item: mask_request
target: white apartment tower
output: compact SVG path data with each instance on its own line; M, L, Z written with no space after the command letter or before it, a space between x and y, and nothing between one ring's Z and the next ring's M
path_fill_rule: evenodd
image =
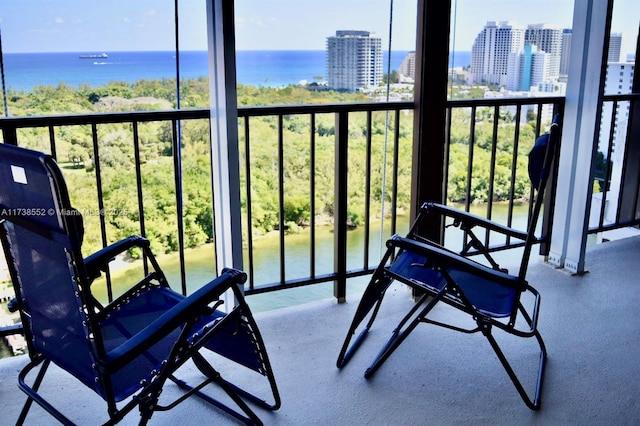
M367 31L344 30L346 31L336 31L336 35L327 38L327 78L329 88L341 91L357 91L372 87L378 86L382 80L382 48L381 39L374 34Z
M558 78L560 74L563 32L561 28L550 24L535 24L533 25L528 25L525 35L525 44L537 46L538 50L549 54L549 78Z
M627 123L629 116L630 106L629 102L620 102L614 115L612 102L604 102L602 108L602 118L600 130L600 139L599 148L606 157L608 141L610 135L611 123L614 123L613 136L614 151L618 143L623 143L626 136ZM632 89L635 63L631 62L611 62L607 64L607 69L604 92L605 95L614 94L628 94L632 93Z
M615 63L620 62L621 49L622 45L622 33L611 33L610 35L608 55L608 63Z
M568 75L569 66L570 60L571 42L572 34L572 29L563 29L562 32L561 53L560 68L560 75Z
M404 76L404 80L415 81L415 52L409 52L402 62L399 68L398 72L401 77L401 82Z
M541 51L534 45L525 44L523 51L511 53L509 59L507 75L507 82L506 86L507 90L516 91L523 91L527 92L531 90L531 87L536 87L540 84L550 80L550 56L548 53Z
M622 166L625 153L625 144L628 128L630 109L630 103L627 101L618 103L617 110L613 110L613 102L604 102L602 108L601 122L598 149L602 154L612 162L611 179L607 196L607 205L605 211L605 220L613 220L617 209L619 194L620 183L622 176ZM609 62L607 66L607 71L604 90L604 94L627 94L632 93L635 63L631 62ZM611 138L611 152L609 156L609 144Z
M520 52L524 49L525 28L510 21L495 22L490 20L485 27L477 36L472 47L471 62L471 72L474 83L486 82L491 84L506 85L509 58L512 52Z

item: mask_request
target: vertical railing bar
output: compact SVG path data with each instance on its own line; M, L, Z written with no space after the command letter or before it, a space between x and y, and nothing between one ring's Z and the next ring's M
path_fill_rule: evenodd
M636 186L635 191L634 204L632 205L638 206L639 201L640 197L640 182L639 180ZM634 107L640 105L640 101L636 101L632 102L630 100L630 109L628 117L635 117ZM627 131L625 139L625 149L630 145L631 132ZM637 212L636 214L633 218L637 217ZM625 161L622 162L625 163ZM629 126L629 121L628 124Z
M465 191L465 211L469 212L470 211L472 175L474 152L475 138L476 116L476 106L473 106L471 110L470 130L469 145L468 160L467 179Z
M334 272L336 277L334 283L334 295L339 303L344 303L346 299L347 242L347 222L348 200L347 188L348 182L348 139L349 115L346 110L341 110L335 113L336 120L335 127L336 143L335 152L335 177L334 181L335 191L334 222Z
M554 157L555 159L552 163L551 170L549 171L548 182L546 186L546 190L543 196L542 216L540 238L543 240L539 246L539 254L545 257L549 255L551 238L553 229L553 217L555 209L555 203L556 189L558 177L559 164L558 157L559 159L560 146L562 143L560 137L560 142L555 148ZM557 114L562 114L564 110L564 101L547 104L552 108L552 117L555 118ZM561 125L560 132L562 127Z
M623 197L619 196L618 199L616 215L616 223L621 223L621 212L623 201ZM634 117L635 112L635 108L640 105L640 101L630 101L630 105L628 117ZM638 181L635 190L635 195L633 205L637 207L640 196L640 181ZM625 138L625 152L630 144L631 133L627 130ZM622 164L621 176L624 177L627 173L627 161L623 161ZM621 189L624 182L623 178L620 183Z
M535 137L535 141L540 136L541 132L542 108L542 104L538 102L537 106L536 119L535 133L534 131ZM534 188L530 188L530 193L528 210L527 223L527 229L528 229L532 219L534 204L535 195Z
M17 127L9 125L5 123L2 123L2 134L3 142L9 145L18 146L17 133Z
M278 188L279 210L279 231L280 253L280 279L281 283L286 282L286 265L285 258L286 254L285 245L285 232L284 209L284 147L283 114L278 114L278 145L277 149L278 155Z
M181 141L178 132L178 126L179 124L177 119L171 119L172 129L173 159L176 208L176 213L178 237L178 243L180 270L180 275L182 294L187 295L186 279L184 233L183 198L182 175L181 146Z
M367 133L366 137L365 178L365 213L364 248L364 266L367 270L369 266L370 238L370 226L371 214L370 210L371 206L371 187L372 139L372 110L367 110L366 123Z
M94 153L94 167L96 178L96 182L99 212L104 212L104 204L102 186L101 172L99 150L97 128L96 122L92 122L91 125L93 149ZM107 241L105 216L101 213L99 217L102 243L105 248L108 244L108 239ZM105 273L108 300L110 303L113 299L113 295L110 271L108 264Z
M629 101L629 117L635 117L636 115L635 108L640 108L640 99L633 102ZM633 201L633 205L637 206L640 199L640 179L636 186L635 196ZM627 128L627 134L625 138L625 147L629 146L631 136L631 132ZM622 207L622 197L618 197L620 200L620 204ZM636 219L638 216L637 211L633 218ZM620 176L626 176L626 171ZM622 163L626 164L627 162L623 160ZM627 126L630 124L627 120ZM619 223L620 221L618 218L617 222ZM620 183L622 184L622 180ZM620 211L620 209L617 210Z
M253 236L252 228L253 224L252 217L251 174L251 168L250 129L250 117L246 116L244 119L245 154L246 195L247 215L247 244L249 267L249 288L253 289L255 285L254 270Z
M470 212L472 175L473 165L475 138L476 116L477 111L475 105L471 107L470 126L469 147L468 158L467 178L465 192L465 211ZM468 235L466 231L462 234L462 247L464 247L467 241Z
M449 168L450 155L451 137L451 129L452 121L453 107L447 107L446 112L446 126L445 137L444 160L443 185L444 186L443 191L444 196L443 199L444 204L448 204L448 190ZM444 226L446 225L444 221L441 221L440 237L439 241L444 243L445 239L445 230Z
M51 151L51 155L57 162L57 154L55 140L55 134L54 127L55 126L52 125L48 126L49 131L50 147Z
M217 193L216 192L217 187L215 183L215 173L214 166L216 169L218 165L214 165L214 158L213 151L216 144L213 139L214 135L209 130L207 143L208 147L208 162L210 174L210 181L209 179L211 198L211 215L212 225L211 232L213 239L213 254L215 261L215 272L217 275L219 266L218 263L219 260L218 255L218 246L216 243L217 238L215 222L217 201L216 200ZM212 118L211 115L205 118L210 130L211 128ZM237 167L240 167L239 163Z
M397 204L398 180L399 158L399 146L400 124L400 115L398 110L395 110L395 117L394 124L395 128L394 137L394 142L393 173L392 189L393 195L392 201L391 230L391 235L396 234L397 230L396 221L397 223Z
M508 211L507 226L512 228L513 222L514 202L517 162L519 148L520 132L520 123L522 112L522 105L518 104L516 108L514 138L512 157L511 168L509 204ZM511 236L508 235L506 239L506 245L510 244L511 240Z
M611 155L612 157L614 139L616 118L619 105L617 100L613 100L612 113L610 121L610 125L608 142L605 171L603 186L601 189L602 197L600 209L599 226L601 229L604 225L604 220L606 208L608 183L611 172L610 163Z
M489 175L489 182L486 217L490 220L492 219L492 214L494 191L494 185L496 165L496 157L498 138L499 110L499 105L495 105L493 115L493 123L491 147L491 151ZM490 231L487 229L485 233L485 245L489 247L490 235Z
M139 123L133 120L132 125L133 135L134 153L135 163L136 183L138 203L138 213L140 224L140 230L141 236L146 238L146 232L144 212L143 190L142 185L141 160L140 156L139 135ZM149 273L148 261L147 256L145 251L143 251L143 265L145 276Z
M310 275L313 280L316 276L316 243L316 220L315 216L316 206L316 176L315 172L316 168L316 114L311 112L310 117L310 196Z

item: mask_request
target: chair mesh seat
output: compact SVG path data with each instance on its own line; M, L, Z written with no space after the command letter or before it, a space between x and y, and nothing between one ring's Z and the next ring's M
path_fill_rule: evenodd
M447 271L464 293L468 300L480 313L496 318L501 318L510 316L518 299L519 292L514 289L500 285L476 275L450 268ZM426 286L439 292L447 283L442 274L430 267L427 257L417 252L409 251L403 251L389 267L390 271L400 276L414 281L418 284Z

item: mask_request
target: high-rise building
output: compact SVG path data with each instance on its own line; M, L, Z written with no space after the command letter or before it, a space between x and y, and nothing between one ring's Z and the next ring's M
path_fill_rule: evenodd
M560 69L562 45L562 28L548 24L534 24L527 27L525 34L525 44L536 45L538 50L549 54L549 78L558 78L560 74Z
M572 29L563 29L562 32L561 50L560 69L560 75L566 76L568 73L570 58L571 45Z
M550 80L550 56L547 52L540 51L535 45L525 44L523 51L515 52L510 55L507 74L507 82L506 86L507 90L518 91L530 91L532 87L537 86L541 83Z
M398 71L401 81L404 79L405 80L415 81L415 52L409 52L402 62Z
M482 83L482 82L501 85L506 85L509 58L512 53L522 51L524 47L524 43L525 31L524 27L510 21L497 22L493 21L489 21L485 27L477 36L472 47L471 62L471 72L474 83Z
M336 31L336 35L327 38L327 78L329 88L341 91L357 91L372 87L378 86L382 80L382 48L381 39L373 33L366 31L344 30L346 31Z
M607 198L607 204L614 206L618 205L620 184L622 177L622 166L624 162L626 140L630 111L630 102L626 101L615 104L611 102L604 102L602 108L598 150L602 153L604 158L611 161L610 183L601 182L601 191L608 191ZM632 93L635 63L631 62L608 62L607 67L604 94L627 94ZM617 209L605 209L605 219L614 221ZM608 150L611 138L611 151ZM618 108L613 109L614 105Z
M622 44L622 33L612 33L610 35L608 55L608 59L607 62L609 63L613 62L616 63L620 61L621 50Z

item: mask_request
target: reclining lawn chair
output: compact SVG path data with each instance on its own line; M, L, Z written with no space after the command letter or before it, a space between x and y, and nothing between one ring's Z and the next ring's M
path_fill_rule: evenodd
M56 162L48 155L0 143L0 235L11 274L31 361L19 374L19 386L28 397L17 423L22 425L34 400L63 424L73 424L68 418L46 401L39 389L51 361L72 375L106 401L109 419L106 424L115 424L136 407L140 408L140 424L145 424L155 411L169 410L192 395L196 395L247 424L262 424L246 401L273 411L280 407L280 397L264 344L251 312L239 288L247 276L238 270L224 269L220 276L187 297L172 290L149 248L149 241L136 235L120 241L84 259L81 255L82 219L71 206L65 183ZM154 270L113 302L103 306L92 295L91 282L105 270L109 261L132 247L141 248ZM249 379L269 401L241 388L224 379L213 365L217 362L248 371ZM203 377L201 383L194 386L176 377L176 370L191 360ZM168 379L184 390L174 401L161 405L160 394ZM221 297L228 289L234 293L236 303L223 311ZM222 390L214 396L203 392L205 385L218 384ZM28 385L24 379L40 365L32 385ZM70 391L67 402L71 408L79 393Z
M360 346L376 318L386 291L394 280L405 283L422 296L395 328L390 338L365 374L366 379L371 377L384 362L415 328L421 321L466 333L480 332L486 337L527 406L534 410L540 409L542 385L547 355L545 346L537 327L540 295L526 280L526 273L532 246L542 241L535 236L537 218L542 207L544 189L559 143L559 117L556 117L549 133L539 137L530 155L529 173L536 196L527 232L521 232L472 214L435 203L425 203L406 237L394 236L387 242L387 250L363 295L337 360L337 368L342 368ZM530 398L493 335L494 327L513 335L525 338L535 337L541 350L534 398ZM521 241L523 252L519 273L513 276L500 267L492 255L494 247L490 247L477 236L488 230L502 234L512 240ZM448 226L459 228L466 236L461 252L454 252L425 238L420 232L421 225L430 220L447 218ZM476 327L470 328L426 318L439 301L470 316ZM532 300L532 309L528 312L520 298L528 292ZM517 317L523 317L527 328L516 328ZM470 257L480 254L487 262L482 263ZM350 343L357 331L359 335Z

